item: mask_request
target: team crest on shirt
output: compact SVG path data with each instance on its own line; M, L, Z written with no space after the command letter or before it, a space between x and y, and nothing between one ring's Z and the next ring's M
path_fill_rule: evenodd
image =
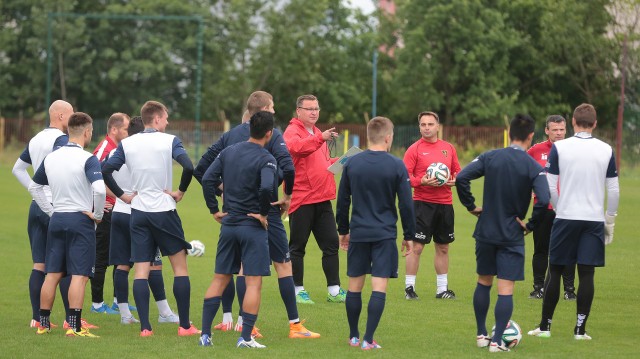
M441 153L444 155L445 159L448 155L448 151L446 150L441 150Z

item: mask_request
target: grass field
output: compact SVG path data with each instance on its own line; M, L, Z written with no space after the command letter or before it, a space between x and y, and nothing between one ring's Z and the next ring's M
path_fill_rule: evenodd
M450 288L456 292L458 299L451 301L434 300L435 278L432 247L425 248L416 289L421 299L410 303L404 300L404 260L400 260L400 279L390 281L385 311L375 337L385 349L366 353L347 345L348 328L344 305L325 303L326 288L317 245L311 240L307 253L305 286L317 304L299 306L300 317L307 319L306 327L323 335L318 340L293 340L287 338L288 330L286 314L280 299L275 275L264 280L262 305L257 323L265 337L260 342L268 346L267 351L243 351L241 357L276 356L281 358L328 357L336 358L369 356L382 357L474 357L489 356L488 351L475 348L475 323L472 304L472 297L476 282L473 231L475 218L461 208L454 194L457 214L456 223L456 240L450 251ZM228 356L239 354L234 346L238 334L214 332L214 348L197 347L196 338L178 338L175 324L156 324L157 308L151 304L151 316L155 335L151 338L139 338L139 325L125 326L119 324L119 317L89 313L90 291L88 286L83 317L101 327L93 332L102 338L91 340L65 338L61 329L54 329L49 336L36 336L34 330L28 327L31 313L27 285L32 264L26 231L29 196L10 172L18 152L0 153L0 242L2 246L0 259L0 357L47 357L60 358L78 355L87 358L173 357ZM637 324L640 320L640 282L637 275L640 271L638 234L640 227L636 216L640 211L640 173L631 170L621 178L621 201L614 242L607 250L607 266L596 271L596 292L587 332L595 339L587 343L573 340L572 331L575 321L575 302L560 301L554 318L553 337L548 340L524 336L523 341L510 355L517 357L622 357L639 357L635 344L640 335ZM208 247L202 258L188 258L192 290L191 299L191 320L200 328L203 294L211 279L219 227L206 210L199 184L194 180L190 189L178 208L188 240L199 239ZM527 236L526 280L516 285L513 319L519 323L525 332L535 327L540 319L541 301L527 299L532 283L530 263L532 252L532 236ZM165 280L169 302L176 309L172 291L172 279L170 267L165 265ZM61 299L57 296L51 320L62 325L63 318ZM363 297L364 307L360 329L363 334L370 287L366 286ZM345 253L341 251L341 278L345 288L347 283ZM105 299L113 294L109 270L105 293ZM486 325L493 326L493 312L492 308ZM480 183L474 185L474 194L481 195ZM497 295L494 287L492 291L492 307ZM222 319L219 312L215 324Z

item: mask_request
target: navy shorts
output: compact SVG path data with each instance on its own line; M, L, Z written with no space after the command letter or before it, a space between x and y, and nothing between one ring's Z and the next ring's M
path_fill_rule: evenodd
M185 249L191 249L191 245L185 241L181 221L176 210L161 212L146 212L132 209L130 220L131 242L132 240L131 253L131 259L134 263L145 262L153 262L156 257L158 247L162 255L167 256L173 255Z
M432 236L435 243L442 244L447 244L455 241L454 232L454 212L453 205L449 204L441 204L429 203L422 201L414 200L414 207L416 218L416 232L414 241L419 243L426 244L430 243Z
M50 218L47 214L43 212L35 201L31 201L31 204L29 210L27 226L27 230L29 238L33 263L45 263L46 253L47 235Z
M109 265L125 265L132 266L131 257L131 241L130 218L129 214L118 212L113 212L111 219L110 244L109 255Z
M290 262L290 257L288 240L286 231L284 227L283 223L279 214L268 216L268 231L269 253L271 261L279 263L283 263Z
M130 218L130 214L119 212L113 212L111 219L109 265L122 265L133 266L133 262L131 260L131 239ZM151 264L155 266L162 265L161 254L158 248L155 257Z
M268 241L268 232L261 227L251 226L231 226L223 224L221 227L215 263L215 273L220 274L235 274L239 273L241 263L244 275L249 276L270 276L269 246Z
M372 277L386 278L398 278L398 249L395 239L388 239L374 242L350 242L347 255L347 275L350 277L359 277L370 273Z
M551 233L549 254L550 252L550 259L549 263L555 265L566 265L579 264L600 267L605 265L604 224L604 222L575 220L555 219Z
M476 249L477 275L490 275L495 276L499 279L514 281L520 281L524 280L525 249L524 245L512 246L504 246L476 241Z
M53 214L49 223L46 260L45 265L45 269L47 273L65 273L69 275L77 275L89 277L93 277L95 270L96 244L96 236L95 223L85 214L78 212L62 213L64 212L58 212Z

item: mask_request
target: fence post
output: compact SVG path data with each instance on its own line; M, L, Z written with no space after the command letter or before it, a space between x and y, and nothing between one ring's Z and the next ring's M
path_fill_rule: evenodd
M344 147L343 154L347 152L348 151L349 135L349 130L347 129L345 129L344 133L343 131L344 137L343 135L344 141Z

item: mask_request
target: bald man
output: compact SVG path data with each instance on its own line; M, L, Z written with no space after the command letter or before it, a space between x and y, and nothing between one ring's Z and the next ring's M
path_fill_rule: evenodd
M34 172L39 168L46 156L54 150L68 143L68 124L69 118L74 111L73 107L67 101L57 100L50 105L49 112L50 124L31 139L22 153L15 163L12 172L23 186L27 189L32 178L27 171L28 167L32 167ZM45 277L45 253L48 227L49 223L49 216L40 209L36 202L32 201L29 212L27 229L32 253L33 266L29 282L29 289L32 311L31 327L39 327L40 293ZM52 195L49 187L45 186L45 193L51 203ZM63 285L61 282L61 291L66 308L66 295L67 291L63 290Z

